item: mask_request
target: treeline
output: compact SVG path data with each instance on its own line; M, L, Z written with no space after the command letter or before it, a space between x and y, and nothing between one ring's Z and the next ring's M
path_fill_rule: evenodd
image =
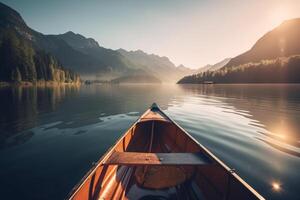
M0 81L11 82L18 82L25 81L29 82L46 81L51 81L63 83L79 83L80 79L78 75L71 71L66 69L62 68L58 61L52 56L44 52L45 51L36 50L31 43L30 40L26 40L15 31L10 30L5 32L0 35Z
M198 84L210 82L217 83L300 83L300 55L285 57L269 60L263 60L259 62L255 63L249 63L237 66L224 67L219 70L215 71L209 71L185 77L178 81L178 84Z

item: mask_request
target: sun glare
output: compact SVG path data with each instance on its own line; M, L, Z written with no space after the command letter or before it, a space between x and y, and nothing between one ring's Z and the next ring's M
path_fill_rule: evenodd
M272 189L275 191L280 191L281 189L281 184L278 182L272 182Z
M274 136L281 140L291 140L292 138L290 137L292 130L290 129L290 125L288 124L284 121L281 121L277 123L276 124L272 129L273 134L274 132Z
M285 20L289 19L290 10L288 6L284 4L282 4L275 7L271 10L270 17L270 22L275 26L279 25L279 24Z

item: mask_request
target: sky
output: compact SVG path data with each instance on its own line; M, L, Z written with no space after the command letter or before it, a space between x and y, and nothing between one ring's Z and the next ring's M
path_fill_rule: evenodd
M227 57L234 57L251 48L257 40L267 32L279 25L284 20L300 17L300 0L183 0L108 0L9 0L0 0L7 5L18 11L30 27L45 34L58 34L72 31L97 40L101 46L113 49L123 48L127 50L135 50L140 49L146 52L166 56L177 65L182 64L188 67L197 68L207 64L213 64Z

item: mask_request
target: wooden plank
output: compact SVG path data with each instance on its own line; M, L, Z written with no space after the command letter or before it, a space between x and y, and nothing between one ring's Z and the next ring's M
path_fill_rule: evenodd
M102 164L105 165L134 165L132 166L141 165L206 165L211 163L211 160L206 156L202 153L149 153L129 152L115 152Z

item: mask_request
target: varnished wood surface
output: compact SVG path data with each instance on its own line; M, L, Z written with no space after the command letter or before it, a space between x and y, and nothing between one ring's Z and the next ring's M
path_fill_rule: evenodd
M248 184L207 149L191 136L177 124L167 116L156 106L149 109L135 122L107 152L72 191L69 198L71 200L87 200L104 199L135 200L164 197L166 199L194 199L233 200L237 199L252 200L263 200L264 198L260 195Z
M211 163L211 161L202 153L150 153L128 152L115 152L111 154L111 156L102 164L105 165L126 165L130 166L145 165L206 165Z

